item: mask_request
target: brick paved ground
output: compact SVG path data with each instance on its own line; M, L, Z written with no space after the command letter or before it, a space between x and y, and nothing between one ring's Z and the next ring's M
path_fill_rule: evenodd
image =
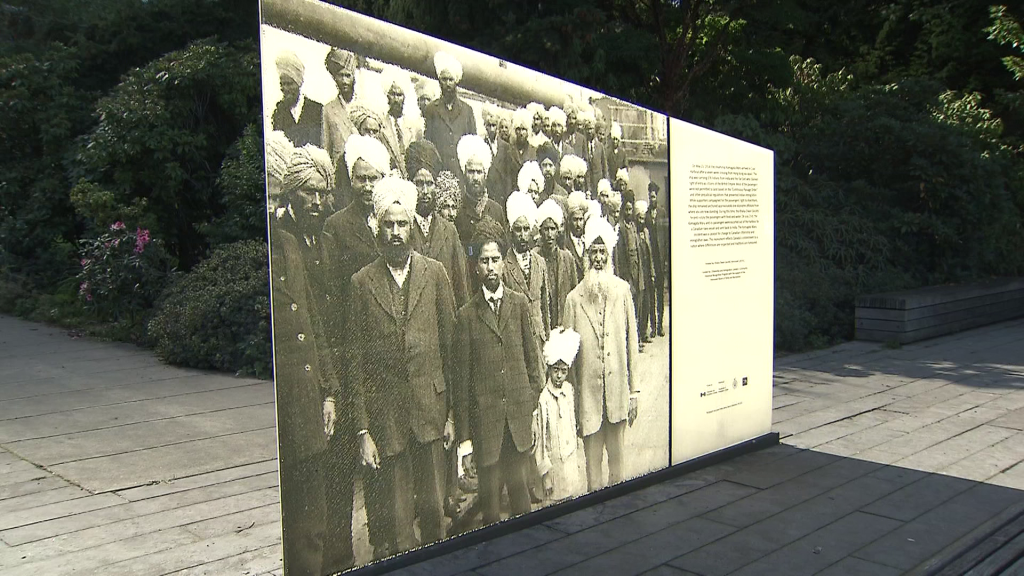
M783 436L781 445L725 462L482 544L401 570L402 574L838 574L899 575L1024 498L1024 321L1014 321L896 349L861 342L776 360L774 427ZM163 366L149 353L129 346L70 338L61 330L0 316L0 574L281 574L272 387L268 382Z

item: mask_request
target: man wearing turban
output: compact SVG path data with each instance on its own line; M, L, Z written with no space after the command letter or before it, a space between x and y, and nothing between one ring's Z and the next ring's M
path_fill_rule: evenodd
M638 326L640 342L640 346L651 342L656 333L656 321L655 274L653 266L653 252L650 232L647 221L649 215L648 202L643 200L637 200L634 207L635 219L639 249L640 271L640 281Z
M627 188L623 192L615 191L621 197L621 208L615 216L618 222L616 229L618 234L618 244L615 250L614 267L615 273L629 284L635 308L635 316L640 319L640 307L644 286L641 259L641 249L638 230L635 219L634 210L635 198L633 192ZM638 348L643 352L643 345L641 341Z
M465 254L454 224L443 218L435 215L438 197L437 183L441 170L441 160L434 145L428 141L422 140L411 143L407 151L406 168L416 188L418 196L411 238L411 243L414 250L443 264L452 284L456 306L460 306L468 300L469 292Z
M438 150L445 168L460 177L462 173L457 152L457 144L464 135L477 135L475 116L471 107L458 96L457 90L463 74L462 66L457 59L445 52L439 50L434 57L434 63L441 94L438 99L428 104L424 110L425 138L434 143Z
M622 126L616 122L611 123L609 145L606 150L608 169L610 173L617 173L618 170L627 167L626 153L622 143Z
M436 180L436 184L437 198L435 208L435 213L454 225L458 214L461 210L464 195L462 185L458 178L453 174L447 170L443 170Z
M349 319L350 285L351 277L362 268L377 259L380 253L375 238L378 226L372 200L375 185L390 169L390 157L384 145L373 137L353 134L346 143L342 156L342 166L351 183L351 202L343 209L327 218L323 227L322 242L324 265L327 271L328 313L324 318L328 345L337 366L342 389L335 397L338 415L353 415L351 370L354 340ZM335 572L351 567L354 561L351 548L352 488L355 470L351 464L355 459L355 430L331 436L329 447L328 493L327 508L329 545L326 550L324 565ZM370 534L370 543L382 551L387 549L384 536L378 529L380 522L373 522ZM381 512L368 506L367 514L377 517Z
M569 194L567 202L569 217L566 221L565 247L573 257L577 278L582 278L584 273L585 246L583 240L584 228L590 206L584 192L575 191Z
M577 284L580 279L572 253L560 247L560 243L563 237L565 220L562 206L549 197L538 208L539 243L533 252L544 258L547 267L549 295L549 315L551 326L561 325L565 300L568 294Z
M379 542L373 542L376 558L406 551L444 538L443 502L445 481L444 453L452 444L455 432L448 390L453 373L451 342L455 326L455 306L448 277L443 265L412 250L411 238L418 195L412 183L390 175L374 184L372 206L378 225L377 239L382 255L352 276L350 296L351 314L347 329L352 332L352 389L359 460L364 468L369 532L381 535ZM417 518L420 537L415 534Z
M294 52L284 51L278 55L275 61L279 76L282 98L275 107L271 120L272 130L281 130L295 146L300 147L309 144L320 145L322 140L322 127L323 109L322 105L305 97L301 90L304 80L304 64Z
M598 181L603 178L609 178L609 172L605 147L600 140L596 128L597 122L594 107L588 106L581 110L580 117L582 124L582 132L578 141L573 147L576 152L581 154L587 165L587 175L588 189L592 191L596 190Z
M637 372L638 343L635 311L629 285L609 271L613 248L617 243L616 231L603 218L591 217L586 224L584 235L587 269L584 278L567 296L563 318L563 325L581 334L580 350L571 373L575 379L578 434L583 438L588 490L593 491L624 480L624 430L634 422L638 409L639 382ZM608 483L603 480L602 461L606 452L608 460Z
M358 58L353 52L331 47L325 59L325 66L328 72L334 80L338 90L338 96L330 102L325 105L323 112L323 142L325 148L339 168L345 145L349 137L357 132L356 128L349 116L349 107L355 95L355 76Z
M507 199L506 209L510 234L510 248L505 257L506 262L503 280L507 287L526 296L529 304L531 324L539 349L551 328L550 305L547 265L544 258L531 250L534 231L537 226L537 206L529 195L522 191L515 191Z
M582 191L589 199L598 189L591 189L587 177L587 162L578 156L574 155L567 155L562 160L559 166L559 173L562 179L562 183L565 189L569 191Z
M520 167L524 162L536 159L536 149L530 145L532 115L530 111L524 108L520 108L513 113L512 120L512 125L513 135L512 144L513 157Z
M502 223L505 219L504 209L490 197L487 188L487 175L492 163L492 159L490 149L481 137L475 134L462 136L457 146L457 153L460 171L464 176L465 194L460 212L456 218L455 224L463 245L468 245L475 232L476 225L481 221L488 218L497 223Z
M560 159L566 155L575 153L570 143L564 139L567 119L566 113L556 106L552 106L547 112L546 118L549 120L550 126L548 134L552 145L558 152L558 158Z
M503 205L509 193L511 193L515 184L515 179L521 163L517 161L511 145L498 136L498 128L500 117L500 113L497 107L492 105L486 105L482 113L485 131L483 138L491 150L493 159L487 175L487 186L490 197L496 201L499 205Z
M321 149L308 145L294 150L283 177L284 185L276 201L278 208L270 217L271 295L275 314L273 326L275 342L275 387L280 410L278 415L282 486L282 522L289 536L284 545L284 553L291 572L305 574L324 573L325 535L325 516L324 467L330 459L326 452L329 434L347 429L346 423L335 422L334 396L340 387L329 355L321 321L325 292L317 224L322 203L333 183L333 170L329 156Z
M563 211L563 219L567 220L569 216L567 201L569 192L558 182L557 176L560 166L560 156L552 143L548 142L537 148L537 158L543 179L540 193L537 199L538 205L550 199L557 203Z

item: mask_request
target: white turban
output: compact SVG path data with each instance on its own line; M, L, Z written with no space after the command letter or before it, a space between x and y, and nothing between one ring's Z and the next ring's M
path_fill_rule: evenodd
M350 178L356 161L361 158L383 175L387 174L390 169L390 155L384 145L378 139L368 136L362 136L358 134L352 134L346 142L344 155L347 168Z
M589 208L588 201L585 194L581 191L573 191L568 195L567 202L569 208L569 212L572 213L581 209L585 211Z
M298 84L301 85L304 79L304 66L300 58L293 51L283 51L277 57L275 61L276 66L280 75L291 79Z
M392 87L397 85L404 95L406 94L407 86L410 82L406 73L400 69L392 67L385 67L380 74L380 87L385 95L390 91Z
M587 165L585 159L573 154L568 154L561 159L559 168L560 174L572 177L573 178L584 176L587 171Z
M538 224L543 224L548 217L553 220L556 225L560 228L564 225L564 214L558 203L551 198L549 198L540 204L537 211L537 220Z
M461 63L453 56L443 51L438 51L434 56L434 61L435 71L438 76L446 70L452 74L456 83L460 83L463 76L463 69Z
M294 154L295 149L294 145L281 130L273 130L268 134L266 142L266 171L268 176L278 181L283 181L286 172L289 164Z
M570 328L559 327L552 330L547 341L544 343L543 353L546 364L552 366L560 361L564 362L566 365L571 366L580 348L581 338L580 334Z
M634 210L636 214L642 214L646 215L648 211L648 202L643 200L637 200L634 206Z
M530 160L524 163L518 174L517 181L519 191L524 192L529 192L529 187L531 182L535 182L540 190L544 190L545 181L539 164L535 161Z
M483 165L484 172L488 172L492 161L492 153L491 149L484 139L478 135L474 134L463 135L457 145L457 154L460 167L464 172L468 161L475 159L481 161Z
M518 108L513 114L513 120L512 124L514 129L521 126L527 129L531 129L532 119L533 117L532 112L525 108Z
M520 217L525 217L530 227L533 228L537 226L538 209L531 196L525 192L519 191L514 191L509 196L506 202L506 212L510 228Z
M579 119L584 120L590 123L596 123L596 116L595 111L593 107L589 105L584 105L580 107L579 116L578 114Z
M489 117L494 119L495 121L499 120L501 115L500 110L496 105L489 103L485 103L481 108L481 117L485 122Z
M408 212L410 220L412 218L416 208L418 194L414 184L397 176L388 176L381 179L374 185L372 199L375 216L379 224L387 210L393 205L397 204Z
M603 192L607 192L609 194L613 194L613 190L610 180L603 178L598 181L597 191L599 195Z
M567 115L561 109L556 106L552 106L547 112L547 117L551 124L556 124L565 127L567 120Z
M624 167L618 169L615 175L615 178L624 180L628 182L629 180L629 170Z
M622 137L622 128L620 124L614 121L611 126L610 134L612 138L621 139Z
M530 113L532 118L539 114L539 115L544 116L546 112L543 104L536 102L532 102L527 104L526 108Z
M416 91L417 97L423 96L427 96L431 101L437 99L439 95L439 87L436 81L428 78L420 78L414 82L414 90Z
M614 248L618 239L616 231L608 221L603 218L597 217L593 217L588 219L584 228L583 241L588 250L597 238L601 238L608 249L610 254Z

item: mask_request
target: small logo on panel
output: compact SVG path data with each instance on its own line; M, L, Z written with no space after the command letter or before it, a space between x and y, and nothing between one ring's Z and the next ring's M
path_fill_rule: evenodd
M747 386L748 384L748 379L747 377L743 377L742 380L742 386Z
M734 378L732 382L732 385L733 389L736 389L738 385L738 382L736 378Z

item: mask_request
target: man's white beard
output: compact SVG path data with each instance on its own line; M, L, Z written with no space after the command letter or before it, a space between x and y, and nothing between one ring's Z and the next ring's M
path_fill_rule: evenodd
M584 282L588 290L595 294L605 297L607 296L613 275L610 268L606 263L605 269L599 270L589 267L585 273Z

